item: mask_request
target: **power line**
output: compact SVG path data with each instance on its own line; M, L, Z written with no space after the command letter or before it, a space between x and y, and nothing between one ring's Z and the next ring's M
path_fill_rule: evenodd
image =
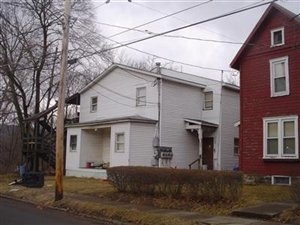
M166 13L151 7L135 2L133 4L139 5L141 7L149 9L149 10L157 12L163 15L167 15ZM219 33L207 28L208 27L201 26L205 29L203 30L207 30L209 32L217 34L221 36L223 36L227 38L229 38L233 40L233 38L229 37L226 35ZM172 17L182 22L187 23L191 23L186 21L178 17L174 17L174 16ZM214 0L215 2L217 1L215 0ZM265 0L260 0L263 1Z
M102 51L107 51L130 45L137 43L154 38L160 36L167 34L184 29L198 25L204 23L212 21L229 16L256 8L269 4L279 0L274 0L272 1L271 1L254 6L245 8L231 12L223 14L219 16L214 17L204 20L194 23L180 27L166 31L161 33L155 34L151 36L139 39L134 41L128 42L124 44L109 48L109 49L104 50Z
M201 38L191 37L180 35L162 35L163 37L178 38L190 40L200 41L207 42L223 43L228 44L240 45L244 45L246 43L242 42L238 42L221 40L211 39L207 39ZM99 24L116 28L128 30L132 29L127 27L116 25L105 23L100 22L96 21L92 21ZM133 30L142 33L152 34L156 34L156 33L146 30L135 29ZM252 44L250 43L246 45L250 45L253 46L257 44ZM109 37L105 37L106 39L111 40ZM121 44L123 43L119 42L117 43Z
M130 45L156 37L160 36L176 31L197 25L203 23L208 22L239 13L245 11L262 6L276 1L278 0L274 0L272 1L253 6L249 7L244 7L240 9L227 13L208 19L191 24L181 27L167 31L160 33L147 37L137 40L123 44L110 39L102 35L99 36L101 36L119 44L118 46L113 47L99 51L98 50L95 54L100 53L111 50L116 49L121 47L125 47L130 48L136 51L138 51L145 54L150 54L148 53L128 46ZM178 63L185 65L199 68L204 69L219 71L231 71L229 70L225 70L213 68L196 66L191 64L178 62L179 61L171 60L166 58L151 54L153 56L170 61ZM88 56L84 56L84 58L86 57Z
M187 11L200 6L208 3L212 1L213 0L207 0L209 1L199 3L199 4L192 6L176 12L170 14L156 19L140 25L134 27L126 31L123 31L110 36L108 37L111 38L117 36L121 34L123 34L130 31L131 30L147 25L151 24L152 23L156 22L171 16L181 13L185 11Z

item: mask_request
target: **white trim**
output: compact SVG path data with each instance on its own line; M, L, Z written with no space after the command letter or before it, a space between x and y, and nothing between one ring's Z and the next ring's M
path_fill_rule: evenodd
M76 134L70 134L70 138L69 142L70 152L76 152L78 147L78 140L77 142L78 138L78 135ZM72 142L72 137L75 137L75 142L73 139L74 143L72 143ZM74 147L76 148L73 148Z
M277 58L269 60L270 66L270 79L271 93L271 97L277 97L282 96L289 95L290 91L289 86L289 63L288 56L284 56L286 57ZM281 63L284 62L284 68L285 86L285 91L277 92L275 92L275 78L274 69L274 65L278 63Z
M214 102L214 92L212 91L206 91L208 92L204 92L204 99L203 110L213 110L214 106L213 108ZM211 97L211 99L208 99L208 97ZM211 106L208 105L212 104L211 105Z
M285 44L284 31L284 27L279 27L281 28L272 29L271 32L271 47L275 47L280 46ZM277 44L274 44L274 33L277 32L280 31L282 32L282 42Z
M136 90L136 106L146 106L147 98L147 90L145 86L143 87L137 87ZM144 95L140 92L143 92L144 90Z
M123 132L118 132L120 133L115 133L115 149L114 147L115 153L124 153L125 151L125 133ZM124 142L118 141L118 138L116 138L120 135L122 135L124 140L122 141ZM118 146L118 144L123 144L123 149L119 149Z
M298 131L298 116L288 116L284 117L275 117L263 118L263 158L266 159L298 159L299 157L299 153L298 140L299 136ZM284 154L283 151L283 140L284 136L283 131L283 123L289 121L290 121L294 122L295 150L295 154ZM276 154L267 154L267 135L268 123L273 123L271 122L279 124L278 125L278 135L277 133L278 141L278 153Z
M271 184L274 185L291 185L291 178L290 176L276 175L272 175L271 178ZM276 178L281 178L286 179L284 178L288 179L288 183L278 183L276 182Z
M90 99L90 112L92 113L97 112L98 106L98 96L91 96ZM93 103L93 99L96 99L96 103Z

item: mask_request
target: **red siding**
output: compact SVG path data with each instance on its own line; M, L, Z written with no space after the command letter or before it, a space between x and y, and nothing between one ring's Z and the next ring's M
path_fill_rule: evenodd
M241 118L240 133L241 141L240 169L246 173L252 173L264 175L280 174L285 175L300 176L300 161L281 162L277 161L268 162L263 160L263 118L267 117L291 115L300 115L300 23L293 20L292 21L275 9L270 11L269 15L263 22L250 42L255 44L254 46L247 48L240 61L241 85ZM290 95L281 97L277 97L271 98L270 83L270 71L269 60L285 56L289 56L289 73ZM285 37L285 46L270 48L270 30L279 27L284 27ZM298 121L299 126L300 128L300 121Z

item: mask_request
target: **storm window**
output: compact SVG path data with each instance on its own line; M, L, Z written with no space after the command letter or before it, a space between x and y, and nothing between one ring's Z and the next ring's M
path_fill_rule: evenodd
M77 135L70 135L70 151L76 151L77 149Z
M115 152L121 153L125 151L125 134L123 133L116 133L115 138Z
M283 58L279 58L270 60L270 69L271 89L271 97L275 97L279 96L288 95L289 93L289 76L288 61L288 57L281 57Z
M211 91L209 92L205 92L204 95L204 110L212 110L213 108L213 92Z
M291 116L293 117L271 118L265 118L264 121L264 158L281 158L279 159L288 158L298 158L298 116Z
M96 112L97 110L98 101L98 97L96 96L92 97L91 96L90 108L90 112Z
M271 31L271 47L283 45L284 43L284 28L280 28L272 30Z
M146 87L139 87L141 88L137 88L136 91L136 106L145 106L146 104Z

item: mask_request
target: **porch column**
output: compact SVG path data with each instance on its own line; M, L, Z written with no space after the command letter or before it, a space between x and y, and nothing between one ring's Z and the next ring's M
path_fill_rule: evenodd
M203 162L202 163L203 158L202 155L203 157L202 150L203 152L202 148L202 144L203 132L201 126L198 130L197 128L199 143L199 164L200 168L202 168Z

